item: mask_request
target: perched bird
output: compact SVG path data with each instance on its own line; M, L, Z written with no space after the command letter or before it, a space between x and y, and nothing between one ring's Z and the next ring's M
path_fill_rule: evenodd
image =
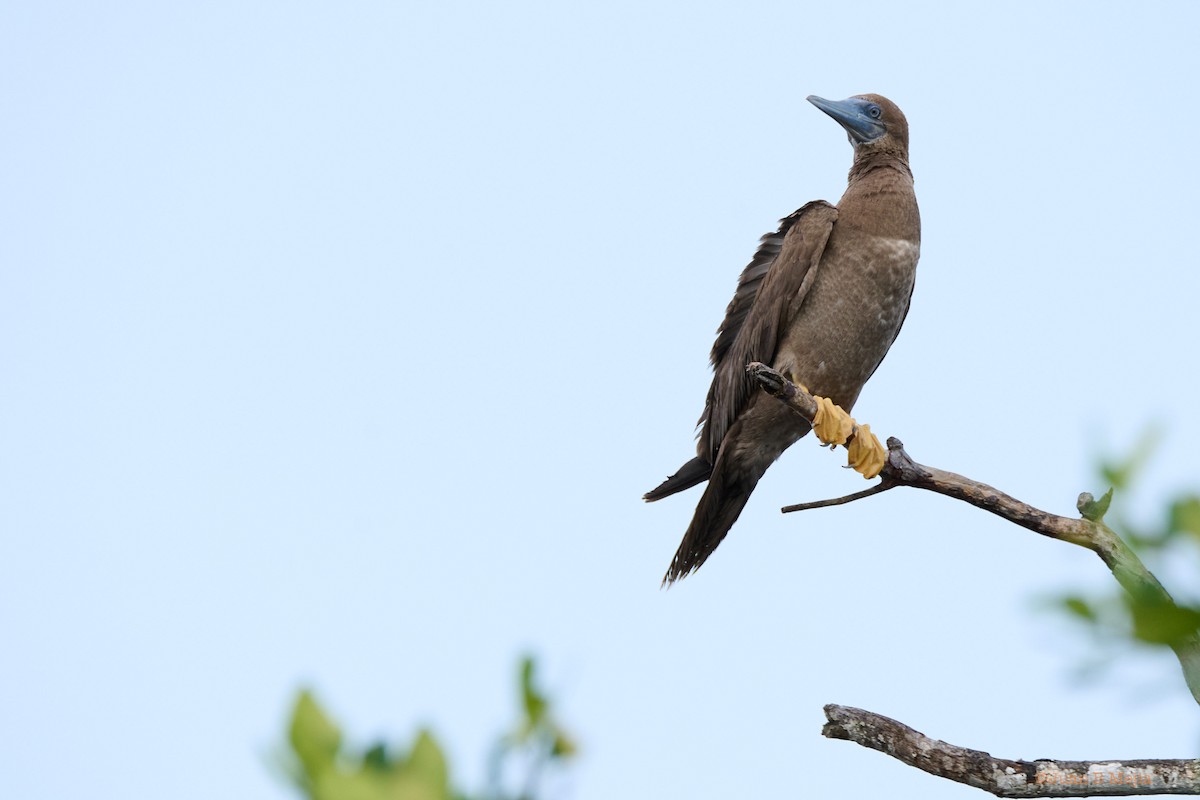
M866 93L837 102L810 95L807 100L839 123L846 131L855 153L847 188L836 207L824 201L812 201L784 219L776 232L763 236L757 252L742 273L711 352L714 376L699 423L697 455L643 499L652 502L708 480L692 520L664 579L666 585L698 569L728 533L764 472L788 447L810 431L809 423L779 402L754 388L744 368L752 361L767 363L816 395L825 396L848 412L898 335L909 308L920 244L920 219L908 157L908 124L900 108L882 96Z

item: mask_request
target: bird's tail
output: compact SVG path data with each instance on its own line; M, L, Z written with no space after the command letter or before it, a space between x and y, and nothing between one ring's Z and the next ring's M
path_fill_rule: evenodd
M652 502L692 487L708 479L713 470L712 463L698 456L688 461L674 474L657 487L644 495L643 499L648 502Z
M763 464L725 464L721 454L713 468L711 477L683 539L663 580L665 586L690 574L700 567L718 546L736 521L770 462Z

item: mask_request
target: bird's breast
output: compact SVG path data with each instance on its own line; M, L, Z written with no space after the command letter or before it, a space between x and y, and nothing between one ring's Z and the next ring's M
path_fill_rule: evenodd
M901 237L875 235L839 226L834 229L818 267L813 286L789 324L773 366L791 373L813 393L829 397L849 410L864 385L888 351L906 315L915 279L915 270L919 255L919 240Z

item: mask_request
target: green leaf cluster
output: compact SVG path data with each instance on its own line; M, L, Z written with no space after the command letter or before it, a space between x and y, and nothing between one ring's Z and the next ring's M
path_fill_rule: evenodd
M552 759L571 758L576 752L576 747L571 738L553 717L549 700L536 684L535 675L535 661L527 656L522 660L520 670L520 688L524 717L517 729L510 737L516 747L532 747L544 749Z
M311 691L301 690L296 701L289 729L289 742L298 767L292 775L302 791L313 800L456 800L450 786L447 763L442 749L429 730L420 730L408 752L390 752L385 743L376 743L360 754L345 746L341 730L320 706Z
M1159 519L1149 524L1132 522L1113 498L1131 495L1142 471L1152 455L1159 437L1150 431L1123 457L1102 459L1098 470L1101 477L1113 487L1098 501L1086 494L1080 497L1079 510L1085 518L1095 521L1103 520L1137 552L1151 568L1179 557L1200 558L1200 494L1185 491L1171 499ZM1174 606L1154 597L1133 597L1114 586L1109 592L1088 594L1068 593L1054 598L1054 604L1089 630L1108 642L1132 642L1147 646L1169 647L1188 637L1200 634L1200 605L1190 604L1177 596Z
M347 744L339 726L322 707L309 689L298 692L288 729L287 771L294 784L309 800L471 800L471 796L455 792L443 748L428 729L419 729L407 750L392 748L382 741L360 749ZM550 700L535 682L535 661L527 657L521 661L519 672L520 715L511 732L500 737L492 751L492 786L475 797L490 800L532 800L536 795L541 775L546 766L565 763L577 753L573 740L555 720ZM519 792L504 790L505 776L510 774L509 761L524 769Z

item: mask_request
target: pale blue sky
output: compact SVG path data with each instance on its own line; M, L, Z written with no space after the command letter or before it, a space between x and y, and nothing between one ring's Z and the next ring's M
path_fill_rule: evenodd
M486 743L510 720L515 658L532 649L582 746L574 797L979 797L866 750L819 737L824 702L858 705L901 719L936 737L1014 758L1194 756L1200 719L1169 657L1144 658L1112 682L1078 689L1070 675L1086 644L1029 604L1034 593L1110 581L1099 560L944 499L900 491L847 507L784 517L780 505L862 489L863 481L806 439L774 466L726 542L700 572L667 593L658 584L690 516L699 490L646 507L638 498L691 454L713 332L758 236L808 199L838 199L852 155L841 129L802 98L883 92L907 112L925 233L916 296L903 334L855 409L878 433L903 437L915 458L988 481L1049 510L1070 514L1079 490L1100 490L1089 468L1099 443L1126 444L1152 418L1168 424L1145 504L1197 482L1197 257L1200 15L1194 4L719 4L9 3L0 12L0 536L0 754L4 794L16 798L289 798L264 764L296 687L308 682L360 740L434 724L468 787L478 786Z

